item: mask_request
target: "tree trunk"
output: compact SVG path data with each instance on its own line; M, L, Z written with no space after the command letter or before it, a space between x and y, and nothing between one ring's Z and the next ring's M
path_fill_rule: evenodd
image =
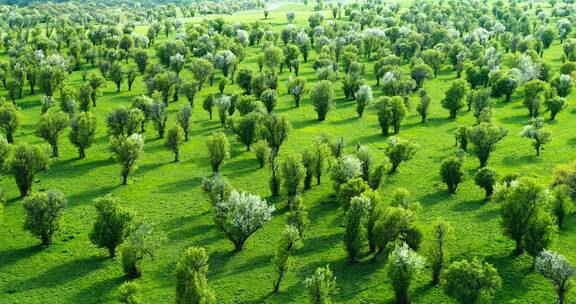
M85 157L85 149L81 147L80 149L79 147L79 157L80 159L84 159Z
M179 151L175 151L175 158L174 162L179 162Z
M110 258L114 259L116 255L116 246L110 246L109 248L108 246L109 256Z
M13 132L9 131L6 133L7 141L8 143L13 144L14 142Z
M274 293L276 294L280 293L279 292L280 285L282 278L283 280L284 272L281 272L274 285Z
M59 155L59 151L57 143L56 145L55 143L52 147L53 153L53 157L58 157Z

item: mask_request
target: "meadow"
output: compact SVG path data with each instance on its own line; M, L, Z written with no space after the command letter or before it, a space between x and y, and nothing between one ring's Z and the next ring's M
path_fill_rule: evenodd
M109 80L93 112L99 119L95 145L87 151L87 157L80 160L76 149L62 135L59 157L51 160L49 171L37 175L34 191L57 189L66 194L69 204L62 217L63 226L50 247L42 248L36 238L22 228L24 212L17 188L11 175L0 176L0 185L6 192L7 201L0 230L0 303L116 303L118 285L126 281L119 260L110 260L104 250L96 248L88 238L96 213L92 200L109 193L117 197L123 205L135 212L137 221L152 223L156 229L165 233L168 239L153 259L143 260L143 276L138 279L146 303L167 303L175 301L175 264L187 247L203 246L209 255L208 283L216 293L217 303L303 303L307 298L304 281L317 267L329 264L335 275L339 291L334 297L335 303L392 303L394 298L384 267L385 261L373 262L367 255L354 265L348 263L342 240L344 214L335 197L331 182L312 187L301 196L311 218L301 249L296 250L294 271L287 275L278 295L272 294L274 278L271 255L286 224L284 216L288 210L286 194L271 198L268 183L270 170L259 168L253 153L247 152L231 131L222 127L216 117L210 120L198 101L195 106L190 141L183 146L180 163L172 162L173 154L167 150L150 125L145 133L145 154L126 186L121 186L120 165L112 159L104 118L114 107L131 105L131 98L146 91L141 75L130 92L125 84L118 94L114 84ZM470 126L476 122L472 113L464 111L454 120L439 103L456 75L450 64L444 64L438 76L423 84L432 99L429 122L421 123L413 105L405 119L399 136L416 142L421 148L412 160L401 165L397 174L386 177L380 189L385 201L396 187L404 187L410 191L411 199L423 204L419 216L424 235L421 253L431 245L431 223L441 216L451 223L455 231L445 246L451 260L479 257L494 265L502 278L502 288L495 294L494 303L551 303L555 297L553 286L532 269L532 258L526 255L512 256L514 242L503 235L499 224L498 204L484 201L484 191L474 184L473 177L479 162L474 156L466 156L465 163L466 178L455 195L449 194L439 175L440 162L456 152L453 133L461 126ZM497 98L495 105L495 123L508 129L508 133L490 156L489 164L501 174L512 173L532 176L549 185L555 165L572 162L576 146L576 111L573 107L574 92L567 97L568 107L553 121L546 121L553 138L538 157L528 140L518 135L531 119L522 103L523 90L518 89L509 103ZM277 206L272 220L250 238L244 251L233 253L233 246L213 223L210 203L201 188L202 178L212 174L204 141L208 135L217 130L225 131L231 144L231 157L223 166L220 173L228 179L234 188L259 195ZM381 135L375 110L368 108L363 118L357 118L355 101L345 99L339 83L336 90L336 107L329 112L326 121L318 121L308 94L304 95L301 107L295 108L286 87L288 73L279 74L279 103L273 112L287 115L294 127L280 153L280 161L288 154L302 152L323 132L344 137L346 144L345 153L354 153L358 144L367 146L381 159L388 139ZM308 16L314 13L311 4L284 3L275 7L265 20L261 11L251 11L223 17L227 22L262 22L279 31L287 25L287 11L296 11L295 25L307 26ZM34 132L41 113L40 94L30 95L26 89L24 98L17 101L22 110L22 124L15 137L15 142L44 143ZM430 286L430 270L426 269L411 286L412 303L454 303L438 287ZM576 263L576 220L569 216L564 227L556 236L551 248ZM543 56L556 74L562 62L562 45L557 38ZM316 75L312 66L317 54L312 50L308 63L301 63L300 76L306 77L308 89L316 83ZM261 53L261 46L249 46L241 66L257 69L256 57ZM372 72L373 62L361 57L367 71L367 83L372 85L376 99L382 96ZM175 114L186 101L182 96L178 102L170 103L168 126L175 124ZM218 94L217 85L221 76L218 72L213 86L208 86L196 96L199 101L208 94ZM72 86L82 83L80 72L74 71L67 79ZM241 92L237 85L227 84L225 94ZM180 77L190 79L191 73L186 65ZM202 16L185 19L185 23L201 22ZM137 26L137 32L146 33L147 24ZM416 92L410 96L414 106L418 98ZM548 10L548 2L536 2L540 6ZM154 49L149 48L150 56L155 62ZM331 19L329 11L323 11L327 21ZM7 53L3 53L0 60L8 61ZM568 298L576 297L576 292L569 292ZM403 10L409 2L400 2Z

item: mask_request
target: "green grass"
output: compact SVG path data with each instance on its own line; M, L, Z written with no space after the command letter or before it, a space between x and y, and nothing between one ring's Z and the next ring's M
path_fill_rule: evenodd
M38 240L22 229L24 212L13 178L4 175L0 182L8 197L0 237L0 303L104 303L116 301L117 287L125 280L119 261L109 260L105 250L97 249L87 238L95 217L94 198L110 193L119 198L122 204L135 212L138 220L153 223L168 236L168 241L158 252L156 260L144 260L143 276L137 280L148 303L173 302L175 290L175 264L188 246L205 246L210 256L209 285L217 294L218 303L301 303L307 299L303 281L317 267L329 264L337 277L339 292L335 297L336 303L392 303L393 294L384 270L384 262L372 263L367 257L355 265L348 265L342 239L343 213L334 199L332 185L328 182L305 193L303 199L309 211L311 224L306 233L303 249L297 250L295 267L282 284L280 296L271 295L274 277L270 259L285 224L286 196L271 200L268 186L269 170L259 168L254 157L227 131L232 147L232 157L223 167L221 173L227 177L235 188L261 195L277 206L273 220L249 239L243 252L233 253L233 246L213 224L209 203L200 188L201 178L211 174L203 139L209 134L221 128L217 119L210 121L206 112L196 103L191 138L181 153L181 163L172 163L173 156L158 138L150 123L147 127L145 153L137 171L131 176L129 186L120 186L120 166L110 158L105 123L105 115L119 105L129 106L131 97L144 92L145 88L140 75L131 93L124 84L119 95L110 81L93 112L99 117L99 132L96 143L87 153L87 159L79 160L66 135L61 137L61 157L53 160L49 171L39 175L33 190L40 191L55 188L63 191L69 199L69 205L62 219L63 226L50 248L40 248ZM446 245L452 259L480 257L495 265L503 279L503 287L495 296L494 303L550 303L554 297L553 286L531 270L531 260L528 256L512 257L513 242L502 235L499 226L498 205L483 202L483 191L474 185L472 176L478 166L478 160L470 155L465 162L467 177L456 195L449 195L438 174L440 161L455 152L453 133L459 126L473 124L472 113L464 112L453 121L439 103L455 74L447 64L438 77L424 84L432 99L430 121L422 125L413 107L403 125L399 136L415 140L422 148L412 161L401 165L398 174L386 179L381 189L383 197L388 198L395 187L406 187L423 206L420 218L426 236L420 253L425 254L430 244L430 223L442 215L455 227L454 237ZM529 142L518 135L529 119L521 102L522 92L517 92L510 104L497 100L496 123L509 129L509 134L498 146L488 162L501 174L512 172L535 176L548 184L554 165L572 161L576 141L574 136L576 112L570 107L558 115L557 121L548 124L554 138L538 158ZM329 112L327 120L319 123L307 95L299 109L293 108L291 97L286 94L287 72L280 77L280 100L275 112L288 115L294 129L281 151L281 156L302 152L321 131L344 136L347 143L346 152L352 153L358 143L369 146L378 157L382 157L386 139L380 135L376 114L369 109L362 119L356 118L355 103L344 99L338 83L336 108ZM16 142L44 143L34 135L35 123L40 116L40 94L17 100L23 112L23 123L16 136ZM429 285L430 273L428 268L414 283L410 292L414 303L452 303L440 289ZM570 217L551 247L576 262L576 222ZM297 11L296 24L307 25L307 16L311 14L312 5L288 4L271 12L268 22L277 30L286 25L286 11ZM562 46L557 42L543 55L556 71L561 63ZM260 11L224 17L228 21L249 22L264 19ZM316 55L313 51L309 62L301 66L301 75L306 77L310 89L316 80L311 66ZM261 48L251 46L243 66L256 66L255 59ZM183 95L179 102L170 104L169 126L175 123L175 112L186 102ZM217 90L218 78L214 87L204 89L197 100ZM79 71L68 77L72 85L81 82ZM229 84L225 92L231 94L239 89ZM367 63L368 74L372 74L371 63ZM367 81L374 86L375 81L371 75ZM189 22L200 22L198 16ZM182 77L191 77L187 70Z

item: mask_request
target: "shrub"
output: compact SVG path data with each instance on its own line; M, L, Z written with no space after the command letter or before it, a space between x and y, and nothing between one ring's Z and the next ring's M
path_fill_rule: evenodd
M368 212L370 208L370 199L362 196L356 196L351 199L350 206L347 210L345 217L345 222L344 241L349 261L354 263L358 258L358 257L366 243L366 224Z
M143 137L138 134L133 134L130 136L122 136L117 138L113 137L110 142L112 152L114 153L116 159L122 166L121 174L123 179L122 186L127 184L129 174L137 168L137 163L143 154L144 142Z
M444 274L444 279L443 288L447 295L453 298L459 303L465 304L472 303L479 303L490 302L493 295L501 286L502 283L496 269L490 264L479 260L475 258L471 261L464 260L453 262L446 270Z
M440 167L440 174L444 183L448 186L448 190L450 194L456 193L459 184L462 182L464 174L462 168L462 160L457 157L450 157L443 160Z
M31 190L36 175L40 172L44 171L48 168L48 164L50 152L48 147L36 145L21 144L14 146L12 156L7 160L6 167L9 172L14 175L16 183L20 192L21 198L26 197Z
M409 303L408 292L410 286L413 278L416 275L424 268L424 259L416 253L410 249L406 242L401 246L396 246L388 258L388 262L386 268L388 277L391 283L395 293L396 303L405 304Z
M206 277L208 269L208 256L204 248L198 247L191 247L186 250L184 255L176 266L176 276L177 280L176 289L176 303L180 304L197 303L212 304L216 302L213 291L209 289Z
M317 268L314 273L311 277L307 277L305 282L308 292L310 298L310 302L314 304L331 304L332 302L331 298L334 293L337 292L336 279L328 265L326 266Z
M483 167L478 170L474 177L475 184L484 189L486 194L486 199L492 196L494 189L496 183L498 178L497 174L493 168L489 167Z

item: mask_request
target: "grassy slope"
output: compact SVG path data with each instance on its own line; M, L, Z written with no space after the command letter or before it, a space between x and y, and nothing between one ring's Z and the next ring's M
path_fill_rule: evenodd
M77 160L77 153L64 135L61 139L61 157L52 162L51 171L40 175L34 190L56 188L65 192L69 199L69 207L62 219L63 227L50 248L40 249L38 240L22 229L23 211L12 177L3 177L0 183L7 191L8 199L0 235L0 303L98 303L115 301L117 287L125 280L119 262L107 259L105 251L93 247L87 236L95 215L92 199L110 192L120 198L124 205L135 211L139 220L155 223L170 239L153 261L147 260L143 264L144 276L138 280L148 303L171 302L174 298L174 266L185 248L194 245L206 247L210 255L209 285L216 291L219 303L302 302L305 298L303 279L319 266L329 264L336 274L340 291L335 298L336 302L359 303L389 303L394 298L382 264L365 261L352 266L347 264L342 243L342 213L332 196L332 187L328 182L305 193L303 198L310 211L311 223L302 249L298 251L294 272L286 276L280 296L271 296L273 272L269 257L285 224L286 197L270 201L278 205L273 220L249 239L244 253L232 254L232 244L213 225L208 204L199 187L201 178L210 174L204 143L205 136L221 128L216 120L209 121L206 113L196 104L191 141L184 146L181 164L172 163L172 154L165 149L149 124L144 157L128 186L120 187L119 166L110 158L105 130L105 115L116 106L130 104L130 98L145 90L140 76L131 92L115 93L115 86L109 82L94 111L99 117L100 129L95 146L89 150L85 160ZM465 166L469 176L456 195L449 196L438 178L439 162L454 152L452 135L457 126L473 124L472 113L464 113L454 121L447 119L447 113L439 104L445 90L456 75L446 66L439 77L425 84L433 100L430 121L422 125L413 108L405 121L400 136L418 141L422 148L413 160L401 166L398 174L386 180L381 190L385 198L396 187L401 186L410 190L414 198L424 204L421 216L426 237L421 253L425 253L430 243L429 222L442 215L456 227L454 239L447 244L450 256L455 259L479 256L496 265L505 283L494 299L499 303L550 303L554 293L551 285L531 270L531 259L525 256L517 258L509 256L514 243L503 237L498 226L497 205L482 203L483 192L475 186L471 177L478 164L476 158L468 157ZM540 158L536 158L529 142L517 135L528 120L518 92L511 104L497 103L497 122L510 130L489 161L500 173L515 172L539 176L547 183L554 165L571 161L575 143L573 122L576 114L570 107L549 125L554 137ZM356 119L354 102L343 99L341 89L337 90L337 105L320 124L307 97L299 109L294 109L286 92L284 73L279 90L281 99L275 112L288 115L295 129L281 150L282 155L300 152L322 131L345 136L348 152L353 152L357 143L368 145L380 157L386 141L379 133L376 115L371 111L361 119ZM232 145L232 157L223 167L222 173L239 189L269 197L268 170L258 170L256 160L229 134ZM34 125L40 114L39 94L18 101L24 112L24 121L15 139L19 142L42 143L34 134ZM439 289L428 285L430 273L427 269L412 286L414 303L451 302ZM576 223L570 219L552 246L576 263L574 230ZM290 4L271 12L269 22L280 28L286 24L285 13L292 9L297 11L297 23L304 26L311 9L298 4ZM560 63L561 47L558 40L544 56L557 69ZM316 54L312 53L312 60L300 69L310 88L316 79L310 66ZM254 21L262 18L261 12L225 17L231 21ZM243 66L254 66L259 48L250 48ZM177 104L171 104L169 124L175 123L175 112L185 101L183 96ZM80 74L76 72L69 78L72 85L80 82ZM203 90L198 100L207 93L217 91L215 87ZM238 89L228 85L226 93L233 93Z

